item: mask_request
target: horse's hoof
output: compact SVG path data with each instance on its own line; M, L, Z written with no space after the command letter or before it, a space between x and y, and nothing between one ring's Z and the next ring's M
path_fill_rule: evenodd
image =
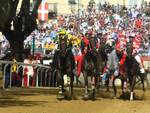
M64 99L64 96L62 91L59 91L57 97L58 100L60 100Z
M94 101L96 100L96 97L92 97L91 100Z
M130 98L130 101L133 101L133 98Z
M133 101L135 96L135 93L131 92L130 95L130 101Z
M63 100L64 99L64 95L58 95L57 98L59 100Z
M130 97L130 101L133 101L134 99L131 95Z
M145 92L146 91L144 87L143 92Z
M106 88L106 92L109 92L111 90L107 89Z
M126 93L122 93L119 98L121 99L125 99L127 97Z
M87 94L85 95L84 95L83 99L86 100L90 99L89 98L88 94Z
M74 96L70 97L68 97L68 100L76 100L78 99Z
M77 97L76 96L72 96L72 100L77 100Z
M72 100L72 97L65 96L64 98L67 100Z
M112 99L117 99L117 97L115 96L113 96Z

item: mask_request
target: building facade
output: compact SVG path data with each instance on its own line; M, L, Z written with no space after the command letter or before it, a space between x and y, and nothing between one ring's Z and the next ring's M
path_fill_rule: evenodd
M73 5L69 4L69 2L68 2L69 0L43 0L49 3L49 11L54 10L55 8L55 12L56 10L58 15L65 14L70 14L78 12L78 9L85 9L87 7L90 0L73 0L77 3ZM141 4L143 0L99 0L94 0L97 6L99 3L104 4L106 2L110 2L108 3L116 5L117 4L129 6L134 6L135 4L139 5ZM144 0L145 1L150 2L150 0ZM32 1L34 0L30 0ZM55 3L55 7L54 5Z

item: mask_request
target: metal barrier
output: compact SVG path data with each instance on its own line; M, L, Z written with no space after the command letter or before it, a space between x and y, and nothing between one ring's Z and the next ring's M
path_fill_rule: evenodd
M57 81L55 78L57 78L52 76L54 75L50 66L47 66L39 64L25 64L21 62L17 62L17 75L15 76L19 77L16 79L21 78L21 85L20 83L19 87L30 87L31 85L34 87L54 87L57 85L55 85ZM12 77L11 67L13 63L14 65L14 62L10 61L6 61L0 60L0 65L1 63L3 70L2 68L3 74L2 72L3 76L3 88L9 88L13 87L14 85L12 87L13 76ZM26 77L25 74L24 66L32 66L34 67L35 75L34 75L31 77L27 75ZM25 81L28 83L25 86ZM17 81L19 81L18 79ZM27 79L27 82L26 80ZM32 84L31 83L32 81Z
M56 71L52 71L51 67L49 66L47 66L39 64L25 64L21 62L17 62L18 65L17 70L17 74L20 74L16 76L20 76L20 81L18 80L20 84L19 83L19 87L31 87L29 86L36 87L56 87L58 86L57 77ZM0 64L4 66L2 66L3 70L3 88L10 88L16 86L13 84L12 86L13 76L11 72L11 67L14 62L10 61L4 61L0 60ZM35 75L33 77L27 76L26 75L27 79L27 83L26 86L24 82L25 78L25 75L24 77L25 73L24 66L33 66L35 70ZM150 73L147 78L147 83L149 87L150 84ZM147 63L147 67L146 69L150 68L149 61L145 61L146 65ZM32 85L31 83L32 81Z

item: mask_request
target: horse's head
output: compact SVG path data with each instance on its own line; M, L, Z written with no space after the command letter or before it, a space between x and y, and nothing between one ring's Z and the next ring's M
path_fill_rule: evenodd
M130 41L128 44L127 42L127 46L126 49L127 55L128 57L132 57L133 47L133 45Z
M95 38L96 37L90 37L89 40L89 44L88 51L91 52L94 56L98 53L97 48L97 44L96 46L97 42Z
M107 40L105 44L105 48L104 46L105 49L106 54L107 53L111 53L114 49L114 41L110 39L111 40Z
M60 35L59 39L59 43L60 51L61 55L64 56L66 55L68 45L67 40L67 35Z

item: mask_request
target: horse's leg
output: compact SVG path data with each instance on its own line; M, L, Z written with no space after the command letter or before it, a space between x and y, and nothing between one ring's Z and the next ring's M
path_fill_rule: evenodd
M88 93L88 78L86 70L85 72L84 70L83 74L85 82L85 86L84 99L88 99L89 94Z
M124 99L125 97L126 90L127 86L127 79L124 73L121 77L121 83L122 95Z
M100 81L101 83L101 79L99 75L97 75L96 78L95 82L96 80L96 90L99 94L99 90L101 85Z
M71 77L71 95L72 99L75 99L73 88L74 76L74 74L72 74Z
M128 76L130 87L132 83L132 77L130 72L126 73L129 75L126 76Z
M144 83L145 79L145 74L143 73L141 74L140 75L142 86L143 92L145 92L145 87Z
M110 74L107 74L106 77L105 85L106 87L106 91L109 92L109 85L110 79L109 81L110 77Z
M69 98L72 99L74 98L73 87L74 78L74 74L72 73L70 73L69 78L70 78L69 89ZM68 80L68 82L69 82L69 81Z
M64 85L63 76L62 76L60 71L57 71L57 73L59 85L58 99L60 99L64 98L63 94L64 90Z
M95 96L96 90L95 92L96 82L96 78L97 80L96 76L92 76L92 99L95 100Z
M119 76L114 76L113 81L112 79L112 84L114 92L114 97L112 98L116 98L117 90L115 85L115 81L118 77Z
M136 79L136 75L133 75L132 77L132 81L130 91L130 101L132 101L134 97L133 98L134 94L134 90Z
M124 86L124 81L122 77L121 82L121 87L122 93L121 97L124 98L125 97Z

